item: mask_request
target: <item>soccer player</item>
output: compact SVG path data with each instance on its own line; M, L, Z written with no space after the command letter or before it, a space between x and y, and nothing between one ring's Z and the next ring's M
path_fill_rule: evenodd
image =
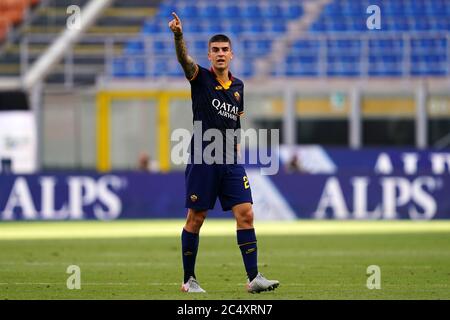
M182 256L184 272L184 280L181 288L182 292L205 292L198 283L194 270L199 243L199 232L209 209L213 209L215 203L218 196L224 211L232 210L236 220L237 230L237 242L241 251L248 279L247 286L247 291L251 293L258 293L262 291L273 290L279 286L279 282L275 280L268 280L258 271L257 260L257 241L253 224L252 196L248 179L243 166L235 162L230 165L228 161L216 162L211 164L192 162L194 152L201 152L206 147L202 141L201 151L193 147L196 134L202 134L209 129L218 129L222 134L223 146L227 145L226 129L236 130L240 128L240 122L239 117L243 114L244 98L244 86L242 81L232 76L229 70L229 64L233 56L230 38L224 35L215 35L209 40L208 49L208 59L212 62L209 70L200 66L188 55L186 45L183 39L182 24L176 13L172 13L173 18L168 24L174 35L177 58L191 86L192 109L194 122L200 121L202 125L202 132L194 132L191 142L191 160L188 164L185 171L186 183L186 208L188 209L186 222L182 232ZM233 158L236 159L238 151L237 137L233 137Z

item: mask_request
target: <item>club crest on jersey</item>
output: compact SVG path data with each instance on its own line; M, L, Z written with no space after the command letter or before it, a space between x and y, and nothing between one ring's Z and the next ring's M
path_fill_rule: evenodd
M234 92L234 96L238 103L239 101L240 103L241 98L239 92L235 91L237 92Z

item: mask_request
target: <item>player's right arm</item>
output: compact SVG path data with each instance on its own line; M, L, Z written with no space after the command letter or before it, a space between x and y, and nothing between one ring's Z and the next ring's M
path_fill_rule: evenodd
M197 74L198 70L198 66L192 57L188 55L187 50L186 44L183 38L182 27L181 20L174 11L172 14L174 18L169 22L169 27L174 34L175 46L176 50L177 58L184 71L185 75L187 79L192 80Z

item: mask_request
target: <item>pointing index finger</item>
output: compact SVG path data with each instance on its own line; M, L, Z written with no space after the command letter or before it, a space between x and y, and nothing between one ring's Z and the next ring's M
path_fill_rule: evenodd
M180 19L175 12L172 12L173 17L174 17L177 22L180 22Z

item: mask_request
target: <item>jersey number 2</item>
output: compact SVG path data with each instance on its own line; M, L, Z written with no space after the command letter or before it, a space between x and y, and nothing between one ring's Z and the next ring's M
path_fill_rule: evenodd
M247 189L250 187L249 184L249 182L247 176L244 176L243 178L244 184L244 188Z

